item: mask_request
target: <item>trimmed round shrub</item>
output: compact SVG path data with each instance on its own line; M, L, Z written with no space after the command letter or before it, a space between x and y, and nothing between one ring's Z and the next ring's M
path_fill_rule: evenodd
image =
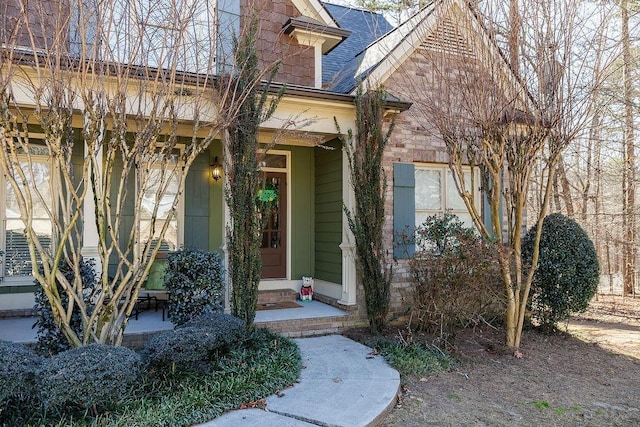
M37 341L36 348L39 353L45 355L52 355L72 348L54 319L52 310L48 298L40 285L36 280L35 301L34 310L36 317L36 321L34 325L37 329ZM94 292L96 284L96 275L93 260L82 260L80 267L80 273L82 277L83 289L83 299L86 306L89 310L88 315L90 315L93 308L91 302L91 298ZM79 309L75 306L70 322L70 326L81 340L83 337L83 328L81 316ZM73 269L65 262L61 262L59 269L68 281L72 283L74 276ZM60 295L63 307L68 307L69 303L69 297L58 282L57 284L58 291Z
M198 371L208 367L209 363L216 360L222 351L245 337L245 325L243 321L231 315L221 313L209 312L201 315L178 327L174 330L155 335L148 341L141 353L143 358L150 366L162 369L169 367L173 371Z
M559 213L554 213L544 218L540 244L540 255L531 290L530 301L533 318L539 322L542 327L553 329L558 322L566 319L573 313L584 312L595 293L599 282L599 263L594 245L587 234L577 222ZM531 265L535 227L532 227L523 240L523 257L527 263Z
M43 359L35 353L32 349L23 344L4 341L0 341L0 413L2 413L2 409L7 403L12 402L18 403L32 398L37 387L37 372Z
M130 348L100 344L92 344L59 353L44 362L39 372L41 384L40 391L46 408L61 409L100 410L119 400L128 394L131 388L140 378L142 366L140 356Z
M224 271L221 257L218 253L205 251L198 249L187 248L182 250L174 252L168 254L168 264L165 276L165 286L169 295L169 300L167 305L168 317L176 325L182 324L206 311L221 311L223 306L224 284Z

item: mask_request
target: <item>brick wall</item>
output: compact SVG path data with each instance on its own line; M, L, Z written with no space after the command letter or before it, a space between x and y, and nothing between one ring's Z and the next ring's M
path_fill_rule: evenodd
M289 18L301 16L290 0L258 0L254 3L250 0L243 0L244 12L253 7L259 14L260 20L260 31L257 46L262 67L268 67L276 61L281 60L280 68L273 81L297 85L309 86L313 87L315 82L315 67L314 51L312 47L299 45L294 38L283 33L282 28Z
M0 6L0 39L21 46L32 47L31 37L36 48L45 49L52 46L54 42L55 30L63 25L69 13L69 4L67 0L45 0L24 2L23 0L6 0ZM22 13L22 5L26 2L26 9Z
M423 56L418 53L408 59L385 83L385 88L390 94L414 104L410 109L395 116L395 128L386 149L383 162L388 182L385 204L386 220L384 232L386 246L392 252L393 246L393 164L397 162L406 163L448 163L448 158L445 145L437 131L429 120L423 104L432 98L433 85L430 80L430 65ZM394 274L391 293L391 308L392 318L405 318L411 305L413 287L407 259L399 259L394 265Z

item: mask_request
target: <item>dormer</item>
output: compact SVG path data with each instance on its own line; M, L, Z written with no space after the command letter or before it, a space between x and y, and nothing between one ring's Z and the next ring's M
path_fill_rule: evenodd
M288 35L292 36L300 45L309 46L314 49L314 69L315 73L314 78L314 88L322 88L322 56L329 52L347 37L349 36L351 32L337 27L327 25L313 18L306 16L301 16L294 18L290 18L283 27L283 32Z

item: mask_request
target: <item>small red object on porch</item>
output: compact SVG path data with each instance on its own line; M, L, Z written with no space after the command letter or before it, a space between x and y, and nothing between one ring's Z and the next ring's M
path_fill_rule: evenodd
M300 299L304 302L308 302L312 301L313 297L313 285L314 281L312 277L304 277L303 275L302 280L303 281L300 292Z

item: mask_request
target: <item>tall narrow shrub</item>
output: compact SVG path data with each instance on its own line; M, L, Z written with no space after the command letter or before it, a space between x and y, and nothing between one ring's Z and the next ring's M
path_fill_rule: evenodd
M356 249L356 267L364 288L367 314L371 332L378 333L385 326L389 309L392 268L387 261L388 256L383 244L383 229L385 218L384 200L387 183L382 163L384 150L393 129L393 121L385 132L383 124L386 94L381 87L364 94L360 86L356 95L356 136L350 129L344 144L350 171L350 178L355 194L355 206L353 211L344 206L349 227L355 237Z
M260 81L261 72L258 67L258 58L255 43L257 39L257 19L254 17L247 32L241 40L236 41L235 54L237 73L231 77L234 81L232 85L238 92L247 95L239 104L238 109L227 113L233 115L225 132L224 138L225 160L228 179L225 189L225 197L229 210L231 222L227 226L227 243L229 255L229 273L232 287L231 298L231 308L234 315L244 321L248 329L252 329L257 305L258 287L262 270L260 249L263 232L268 214L264 211L265 205L257 199L258 192L264 184L264 177L259 166L259 160L262 156L259 151L258 134L260 124L272 116L282 95L282 91L269 100L270 80L261 87L255 83Z

